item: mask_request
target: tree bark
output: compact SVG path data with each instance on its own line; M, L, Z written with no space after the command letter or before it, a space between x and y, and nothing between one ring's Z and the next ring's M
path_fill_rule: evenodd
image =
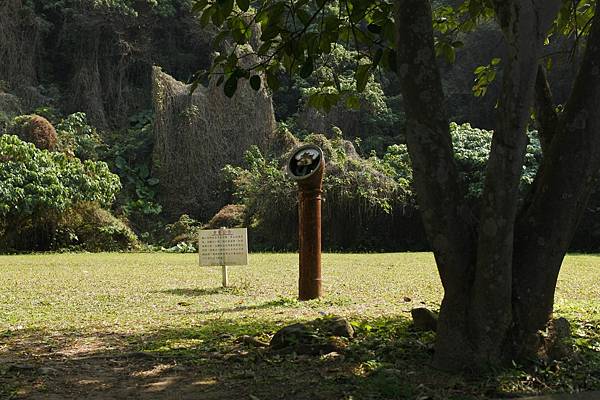
M536 112L536 117L538 124L538 132L542 149L542 153L546 154L549 150L552 141L555 136L559 123L559 118L553 102L552 94L544 67L540 65L538 67L535 86Z
M593 187L596 182L600 168L600 20L596 14L593 23L580 69L557 130L536 178L536 191L519 219L516 230L513 283L514 336L514 346L520 357L533 357L540 346L540 338L537 332L545 327L552 313L556 283L562 262Z
M426 0L397 0L396 23L398 46L398 75L406 104L408 149L413 166L414 183L426 230L435 255L445 293L440 312L434 364L444 369L474 368L499 364L507 360L535 355L542 345L538 332L546 326L552 313L554 293L561 264L600 168L600 17L594 17L587 46L571 96L560 118L553 113L547 82L538 69L538 57L545 35L558 11L561 2L527 0L493 1L499 23L504 33L508 46L498 118L487 169L480 218L477 233L463 210L465 199L457 188L457 175L442 88L434 54L430 2ZM543 113L544 137L544 158L530 199L524 203L518 219L518 190L527 142L526 130L535 92L537 76L537 105Z
M508 335L512 320L512 275L514 224L518 207L519 186L528 139L526 133L530 108L533 104L533 98L538 56L543 45L545 35L558 11L561 2L551 1L494 1L497 18L507 43L507 55L504 62L502 90L499 102L497 122L492 141L481 205L475 277L472 292L472 303L470 311L472 333L479 365L499 364L507 353L505 347L508 343Z
M446 106L439 72L436 62L433 37L431 8L429 0L397 0L395 17L398 47L398 74L406 105L407 127L407 144L412 163L415 188L428 238L433 249L438 269L445 292L441 307L436 348L436 364L442 367L453 364L459 359L461 364L468 364L472 358L467 322L469 275L473 264L472 231L463 208L465 201L458 188L457 172L454 160Z

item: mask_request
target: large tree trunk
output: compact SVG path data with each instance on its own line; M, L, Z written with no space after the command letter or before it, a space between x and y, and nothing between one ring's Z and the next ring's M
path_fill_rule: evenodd
M498 22L503 32L507 46L507 54L504 60L502 91L499 101L497 121L492 141L481 205L475 278L472 289L471 318L472 338L477 350L478 364L494 364L502 361L507 352L508 336L512 321L512 274L514 227L518 204L519 186L528 139L526 133L530 108L533 104L533 99L538 57L546 34L561 4L557 1L533 1L494 1Z
M558 271L600 165L600 138L592 134L600 129L599 119L592 110L600 108L600 44L599 29L595 20L581 70L563 118L544 144L545 156L536 181L536 191L517 221L519 183L527 141L526 130L536 82L538 56L545 36L560 6L560 1L494 1L495 11L507 42L508 54L504 61L502 93L499 104L497 129L494 134L476 235L464 207L465 201L458 189L442 89L434 55L430 5L428 0L397 0L398 74L406 104L408 148L413 165L415 186L429 240L432 246L445 292L441 308L434 362L436 366L446 369L473 368L498 364L520 356L530 355L541 346L536 333L545 327L551 314Z
M535 192L520 217L516 229L513 285L515 334L514 342L517 353L524 357L532 357L540 346L541 340L537 332L545 327L552 313L554 294L560 267L597 177L600 166L600 68L600 17L595 15L581 67L568 102L553 135L547 139L547 150L536 179Z
M467 364L472 360L473 355L468 333L469 279L473 263L472 229L463 206L465 201L459 190L443 90L434 52L430 4L428 0L397 0L396 20L398 49L398 73L406 106L407 124L407 143L413 169L414 182L428 239L433 249L439 273L445 292L438 323L438 335L436 355L438 364L449 365L454 363Z

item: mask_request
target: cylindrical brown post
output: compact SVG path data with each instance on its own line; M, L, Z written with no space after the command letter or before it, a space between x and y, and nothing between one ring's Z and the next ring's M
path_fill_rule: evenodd
M313 145L305 145L297 149L292 156L288 165L288 171L291 177L298 182L299 190L299 295L299 300L305 300L315 299L322 296L321 263L321 216L322 186L324 167L324 157L321 149Z
M321 263L321 197L322 191L320 187L317 189L303 189L301 186L299 196L299 299L304 300L316 299L322 296Z

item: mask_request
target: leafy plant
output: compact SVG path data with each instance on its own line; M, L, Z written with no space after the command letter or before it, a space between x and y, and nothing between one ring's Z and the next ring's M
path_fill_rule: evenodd
M22 245L19 241L30 239L36 241L36 237L30 238L22 233L27 230L45 233L36 243L26 243L25 246L46 247L51 243L54 233L52 229L58 218L71 207L80 202L92 202L104 207L110 207L121 187L119 178L110 172L106 163L87 160L83 161L60 153L37 149L33 144L27 143L12 135L1 135L0 142L0 235L9 236L4 243L18 247Z
M156 190L159 180L151 175L151 155L153 144L152 128L153 116L151 110L145 110L129 118L130 128L125 130L112 133L106 138L109 146L105 156L121 178L124 186L123 201L125 214L129 216L158 216L162 211L162 206L156 202Z
M95 128L88 124L86 114L81 112L69 115L56 124L56 129L58 134L59 142L58 150L74 156L83 160L98 160L106 150L106 146L103 141L100 135Z

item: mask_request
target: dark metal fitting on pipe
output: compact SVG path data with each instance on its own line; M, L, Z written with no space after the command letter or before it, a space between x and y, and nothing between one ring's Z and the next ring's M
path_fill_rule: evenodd
M322 297L321 264L321 218L322 184L325 161L322 150L317 146L308 144L297 148L293 153L287 165L288 175L298 183L299 191L299 300L307 300Z

